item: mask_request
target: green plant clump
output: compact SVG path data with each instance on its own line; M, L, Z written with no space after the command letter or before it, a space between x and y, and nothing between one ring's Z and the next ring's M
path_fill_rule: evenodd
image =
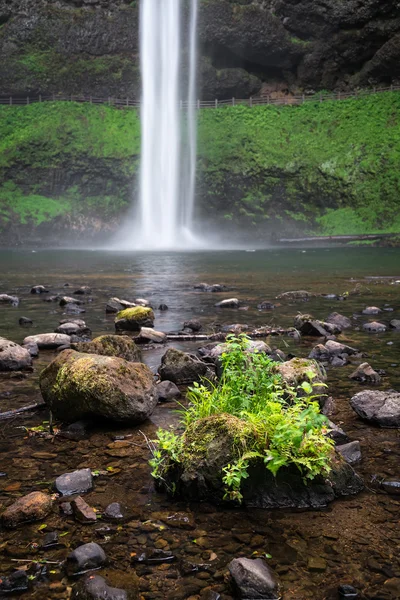
M208 420L212 416L232 415L231 428L234 432L234 460L224 466L221 475L226 491L225 498L232 500L242 500L241 485L248 476L248 468L253 461L262 461L267 469L276 475L281 468L295 465L300 471L305 481L314 479L318 475L329 474L333 442L327 436L327 420L320 412L319 405L313 394L313 374L301 385L302 397L298 396L298 390L287 387L277 369L277 364L263 353L247 353L248 338L230 336L227 341L228 349L221 357L223 373L217 384L207 381L193 386L188 392L189 406L181 411L182 422L186 430L181 437L170 431L158 430L157 447L150 462L154 477L162 479L173 463L189 464L192 454L202 450L190 447L189 441L195 428L202 429L202 436L206 448ZM215 427L217 420L211 426Z

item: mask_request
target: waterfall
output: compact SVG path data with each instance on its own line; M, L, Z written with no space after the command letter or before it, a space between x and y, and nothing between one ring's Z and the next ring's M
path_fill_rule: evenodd
M195 192L196 164L196 106L197 20L198 0L191 0L188 36L183 36L182 0L141 0L140 11L140 39L142 86L141 119L142 139L140 177L140 194L135 239L132 244L139 249L167 249L191 246L194 238L191 233ZM188 51L189 74L185 81L186 92L184 92L182 44L188 37ZM184 115L187 119L187 127L183 128ZM187 110L186 116L181 106Z

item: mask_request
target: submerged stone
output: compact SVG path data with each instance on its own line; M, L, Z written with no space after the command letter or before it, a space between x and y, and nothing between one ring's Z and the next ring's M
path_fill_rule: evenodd
M246 600L250 599L255 600L265 600L269 599L278 600L280 596L278 592L278 586L273 573L264 560L259 558L255 559L239 558L231 561L228 566L232 578L240 599Z
M107 559L104 550L97 543L91 542L78 547L67 556L66 568L69 575L76 575L87 572L87 571L99 568L105 564Z
M50 496L41 492L34 492L22 497L17 500L2 513L1 519L4 526L8 528L13 528L24 523L39 521L46 517L52 511L52 500Z
M128 593L124 590L112 587L108 585L104 578L98 575L91 575L86 577L73 587L71 598L73 600L129 600Z
M73 472L64 474L58 477L55 482L55 486L58 492L63 496L70 496L74 494L80 494L88 492L93 488L93 477L90 468L86 468L84 469L80 469Z
M28 591L29 585L28 575L27 575L26 571L16 571L8 577L0 577L0 596L7 596L16 594L20 594L24 592Z
M361 460L361 450L359 441L353 441L351 442L336 446L336 449L341 455L347 463L352 465Z

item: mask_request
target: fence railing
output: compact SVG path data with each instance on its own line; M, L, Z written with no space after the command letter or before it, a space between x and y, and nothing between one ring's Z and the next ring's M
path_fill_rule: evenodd
M217 108L227 106L238 106L243 105L252 107L262 105L300 105L309 102L317 102L345 100L351 98L362 98L371 95L386 92L400 92L400 85L396 86L393 85L389 87L374 88L344 92L338 92L320 93L309 95L305 94L292 96L288 95L280 97L275 97L265 94L245 99L240 99L232 98L224 100L198 100L193 103L181 100L178 107L185 110L190 109ZM98 105L107 105L119 108L138 108L142 105L141 101L125 98L103 97L103 98L88 96L60 95L38 95L36 96L0 96L0 105L19 106L43 102L68 101L80 103L88 103Z

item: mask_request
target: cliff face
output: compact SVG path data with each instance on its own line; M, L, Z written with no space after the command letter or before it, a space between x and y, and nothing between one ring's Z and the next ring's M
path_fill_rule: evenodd
M236 97L246 97L260 93L295 92L299 90L340 89L400 82L400 5L392 0L200 0L199 24L201 96L205 99ZM53 94L108 96L137 98L140 92L138 45L138 0L0 0L0 95Z

